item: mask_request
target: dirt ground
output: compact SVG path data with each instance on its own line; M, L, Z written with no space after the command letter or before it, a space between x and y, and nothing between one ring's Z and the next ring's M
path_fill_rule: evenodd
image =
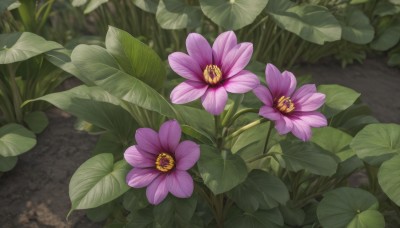
M4 228L13 227L77 227L81 228L100 227L102 225L90 222L82 213L74 212L67 223L65 218L70 206L68 194L68 183L74 171L89 157L90 153L96 142L96 137L75 131L73 127L74 118L60 111L52 110L47 113L50 120L50 125L38 138L38 143L34 150L22 155L16 167L11 171L2 175L0 179L0 227ZM400 123L400 70L388 67L381 60L367 60L364 65L353 65L343 69L337 64L324 64L303 66L297 71L306 74L312 74L316 84L339 84L350 87L362 93L362 98L372 109L376 117L383 122L389 122Z

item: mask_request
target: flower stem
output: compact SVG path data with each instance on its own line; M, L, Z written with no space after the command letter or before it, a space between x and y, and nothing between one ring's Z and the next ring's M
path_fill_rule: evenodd
M238 136L245 131L251 128L267 121L267 120L263 118L252 122L244 126L226 137L225 140L227 142Z
M264 155L266 152L266 151L269 141L273 125L272 121L271 123L270 121L269 127L266 138L264 146L263 151L262 151Z

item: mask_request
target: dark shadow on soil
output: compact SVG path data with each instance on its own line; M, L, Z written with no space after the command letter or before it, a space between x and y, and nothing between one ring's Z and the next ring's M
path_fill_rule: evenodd
M20 156L17 166L11 171L0 176L0 227L4 228L13 227L100 227L101 225L90 222L81 212L74 212L67 223L65 218L70 207L68 192L69 180L74 172L84 161L90 157L90 152L94 147L97 137L75 131L73 127L75 119L60 111L52 110L47 113L50 120L50 125L38 138L38 143L34 150ZM364 65L355 65L342 69L339 65L333 64L307 65L300 68L297 75L311 74L317 84L340 84L354 89L362 94L362 100L368 104L377 118L383 122L391 122L400 123L400 70L388 67L382 61L372 60L367 60Z

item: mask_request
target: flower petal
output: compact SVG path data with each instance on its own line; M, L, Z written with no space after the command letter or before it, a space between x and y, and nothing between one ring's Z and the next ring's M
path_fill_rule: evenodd
M227 79L224 83L224 88L225 86L226 91L233 93L246 93L250 91L256 87L260 84L258 77L254 74L246 70L242 70L242 71L232 77Z
M304 99L300 99L300 101L297 101L296 106L296 111L304 111L304 112L317 110L319 108L324 104L325 100L325 94L319 93L315 93L310 96L305 97Z
M132 166L141 168L152 167L154 166L155 159L153 154L141 150L136 146L131 146L125 150L124 157L127 162Z
M253 92L261 102L268 106L272 106L273 104L273 99L271 95L271 93L265 86L259 85L253 91Z
M179 170L187 170L194 166L197 161L199 160L200 154L200 149L199 145L191 141L187 140L182 142L181 142L176 149L175 153L176 163L176 168Z
M189 55L200 65L201 69L205 69L206 66L213 63L212 60L212 50L208 42L202 35L195 33L190 33L187 38L186 41L186 47Z
M181 136L181 128L179 124L176 120L171 120L162 124L159 131L159 138L162 146L164 150L168 152L173 153L176 149L179 143Z
M292 72L286 71L285 70L282 74L283 80L281 80L281 83L285 83L285 86L287 86L286 93L284 95L288 97L290 97L296 89L297 83L296 79Z
M222 113L227 102L228 96L228 95L224 87L220 86L222 87L209 88L206 92L202 97L202 104L206 111L214 115L218 115Z
M139 128L138 130L137 128L135 135L135 139L140 149L153 154L157 154L162 150L161 145L159 141L159 137L157 132L152 129L148 128Z
M192 194L194 189L194 185L192 177L185 171L177 170L167 176L167 180L166 180L169 192L171 193L175 196L179 198L189 198Z
M170 95L171 102L175 104L182 104L190 102L195 100L201 97L207 91L208 85L202 82L192 81L188 80L186 81L181 83L173 89L173 90Z
M218 36L214 42L212 47L213 53L213 60L216 65L220 66L222 61L226 57L227 53L237 45L237 39L235 33L232 31L229 31L222 33Z
M154 205L156 205L162 202L166 197L168 193L168 188L166 179L167 175L160 175L147 187L146 191L146 195L149 202L150 203Z
M126 179L126 183L130 186L136 188L140 188L148 186L151 182L152 183L160 174L161 173L153 169L148 169L134 168L127 174Z
M280 72L278 68L277 68L272 64L268 63L266 67L265 73L266 77L266 82L270 91L271 91L273 99L274 98L281 96L282 96L282 92L283 88L281 88L280 80L282 79L281 73Z
M275 128L281 136L282 135L286 134L291 131L292 131L293 127L293 124L291 119L290 118L283 115L282 115L280 120L275 121Z
M300 104L307 100L307 99L315 93L317 92L316 87L314 84L307 84L302 86L297 90L296 90L291 98L294 103L296 104Z
M295 113L296 116L303 121L308 125L312 127L323 127L327 126L327 121L326 117L322 114L318 112L313 111L311 112L305 112Z
M259 115L260 115L270 120L271 120L275 121L280 119L282 115L282 114L275 109L269 106L262 106L259 111Z
M244 69L249 62L251 58L253 51L253 47L252 43L250 43L244 42L246 43L241 43L237 45L227 53L226 57L224 58L223 59L221 63L223 75L224 78L228 78L233 76L235 75Z
M311 128L307 123L300 119L294 118L296 119L292 119L293 125L292 133L298 138L302 140L303 141L307 141L311 138L312 132L311 133Z
M197 81L202 81L202 70L199 64L190 56L184 53L180 52L174 52L168 56L168 60L169 64L170 65L172 70L182 77L190 80Z

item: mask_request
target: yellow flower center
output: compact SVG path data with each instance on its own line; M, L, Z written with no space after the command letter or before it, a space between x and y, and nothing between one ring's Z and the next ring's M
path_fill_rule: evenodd
M158 155L158 156L155 163L157 169L162 172L167 172L174 168L175 164L175 161L173 157L167 153L163 152Z
M222 77L222 72L218 66L216 65L207 65L203 72L203 74L205 82L206 82L211 85L215 85L219 83L221 81Z
M282 113L286 113L286 114L290 113L295 110L295 108L294 104L290 98L290 97L281 96L277 101L275 107Z

